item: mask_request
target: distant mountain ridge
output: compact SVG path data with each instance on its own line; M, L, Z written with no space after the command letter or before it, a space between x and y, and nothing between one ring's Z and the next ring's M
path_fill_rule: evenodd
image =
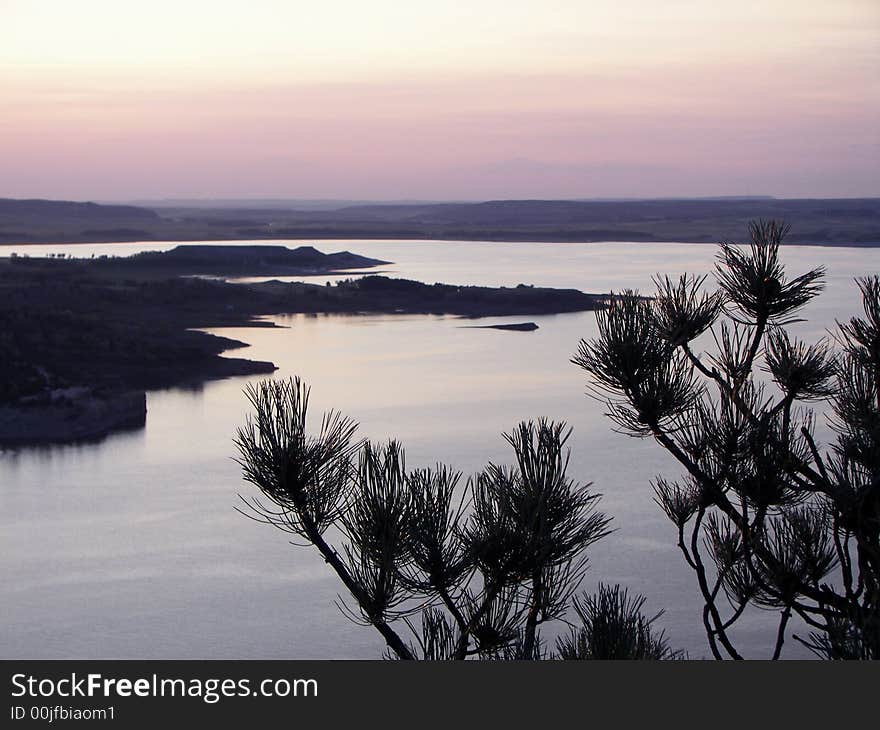
M62 242L266 240L303 239L414 239L504 241L572 241L713 242L739 239L751 219L784 219L793 226L788 243L835 245L880 245L880 198L826 199L790 199L737 196L722 198L626 200L497 200L481 202L418 203L414 202L344 205L340 207L271 208L255 206L213 207L167 207L164 203L153 210L135 206L36 200L0 199L0 243Z

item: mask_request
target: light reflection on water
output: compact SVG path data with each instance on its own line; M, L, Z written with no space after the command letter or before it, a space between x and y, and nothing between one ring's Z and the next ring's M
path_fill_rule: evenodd
M283 534L246 520L234 511L238 492L251 493L240 481L230 438L247 410L241 391L247 377L207 383L203 389L150 392L146 429L117 435L97 444L11 451L0 455L0 522L4 592L0 653L3 657L376 657L382 648L370 631L349 624L331 604L341 587L309 550L289 547ZM252 344L229 355L271 360L280 366L278 377L300 374L313 386L313 409L339 408L359 421L365 437L403 439L411 467L446 461L469 474L489 461L509 460L500 434L521 419L542 416L567 419L574 427L571 473L604 494L601 507L613 516L617 531L594 547L585 588L599 581L621 582L648 595L648 608L668 611L662 620L673 644L701 657L708 653L701 632L696 587L675 549L672 529L653 502L648 480L658 472L679 473L656 445L613 433L600 405L585 396L582 374L568 362L580 339L596 333L593 314L491 319L484 322L535 320L541 329L528 333L465 329L456 318L428 316L277 316L279 329L224 328L223 334ZM394 261L393 274L423 280L468 284L574 286L590 292L635 287L647 290L654 272L709 271L716 250L713 246L666 244L524 244L343 241L317 244L324 252L343 249ZM880 271L879 250L788 247L783 252L793 274L823 263L829 268L828 291L805 312L811 321L796 326L800 335L813 339L859 306L852 276ZM762 656L767 645L763 615L756 615L738 636L747 654ZM87 256L105 246L47 247Z

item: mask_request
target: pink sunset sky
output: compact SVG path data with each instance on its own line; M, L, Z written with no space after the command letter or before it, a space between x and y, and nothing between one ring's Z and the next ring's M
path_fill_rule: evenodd
M461 199L773 195L785 197L880 196L880 2L876 0L478 0L438 2L375 0L165 2L0 0L0 196L111 200L159 198L230 198Z

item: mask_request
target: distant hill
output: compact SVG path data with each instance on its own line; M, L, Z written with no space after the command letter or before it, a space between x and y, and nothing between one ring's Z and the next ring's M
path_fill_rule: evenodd
M20 220L32 219L37 221L49 219L60 220L94 221L99 222L136 219L136 220L156 221L160 216L150 209L126 205L109 205L86 202L59 201L38 199L18 199L0 198L0 219L9 218Z
M79 202L32 199L23 200L0 198L0 242L29 242L34 241L57 242L73 241L128 240L144 236L151 237L150 231L163 224L161 217L154 210L126 205L106 205L89 202Z
M744 238L749 219L784 219L792 225L789 243L836 245L880 245L880 198L840 199L783 199L756 197L721 198L640 200L502 200L473 203L427 203L407 202L329 206L302 201L303 208L281 207L283 201L234 202L230 207L217 206L217 200L194 206L166 206L167 200L155 208L48 201L0 200L0 242L12 243L77 241L323 239L333 238L546 241L714 242Z

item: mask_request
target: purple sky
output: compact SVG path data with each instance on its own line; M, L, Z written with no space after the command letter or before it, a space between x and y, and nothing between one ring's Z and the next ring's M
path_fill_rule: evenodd
M740 1L652 0L410 2L270 2L150 2L149 7L108 1L0 1L0 196L102 199L185 197L246 197L475 199L525 197L693 196L763 194L790 196L880 196L880 3L875 0L788 0Z

